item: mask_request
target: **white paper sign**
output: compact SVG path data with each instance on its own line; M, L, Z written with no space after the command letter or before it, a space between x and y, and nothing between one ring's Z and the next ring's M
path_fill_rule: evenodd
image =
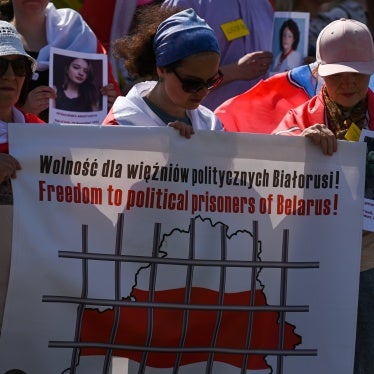
M56 94L56 99L50 99L49 118L49 123L80 124L101 124L105 118L107 113L107 97L101 94L100 89L108 84L108 55L100 54L86 53L71 51L55 48L51 48L50 59L51 69L49 69L49 85L55 88Z
M267 135L208 132L198 132L189 140L181 137L174 129L60 125L15 125L10 128L11 152L23 166L14 183L14 235L11 273L0 345L0 374L15 368L29 374L52 373L110 373L113 357L128 357L128 373L170 373L178 367L180 373L276 373L299 374L332 373L351 374L353 366L362 223L364 144L343 142L334 156L324 156L308 139Z

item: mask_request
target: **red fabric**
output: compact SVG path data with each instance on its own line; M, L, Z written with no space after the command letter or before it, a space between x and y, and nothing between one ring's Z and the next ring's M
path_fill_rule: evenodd
M0 153L7 153L9 152L8 143L4 143L0 144Z
M98 40L97 49L97 53L107 54L107 50L109 49L111 41L111 30L112 20L116 2L116 0L96 1L98 0L85 0L83 5L80 10L80 14L94 32ZM112 83L118 95L122 94L121 93L119 85L113 74L111 63L108 63L108 83Z
M25 117L25 122L28 123L46 123L42 120L36 115L32 113L23 113Z
M273 76L265 80L260 81L257 85L244 93L226 101L214 111L223 124L226 131L239 132L264 133L271 133L289 109L297 106L309 99L308 94L301 88L291 84L288 78L287 71Z
M115 117L113 111L113 106L109 111L105 119L104 120L103 125L118 125L118 122Z
M274 129L273 133L287 133L287 135L300 135L304 129L318 123L325 123L325 106L322 91L321 89L320 93L301 105L289 111L280 122L276 129ZM368 89L368 99L369 121L369 129L374 131L374 94L372 90Z
M108 60L108 83L112 83L117 93L117 95L121 95L121 93L119 85L113 74L112 67ZM105 48L98 38L97 45L97 53L106 54L107 56L107 52Z
M110 44L111 40L111 27L116 1L117 0L107 0L103 1L93 0L85 0L81 9L80 8L80 13L106 49L109 49Z
M28 123L46 123L43 121L38 117L34 114L30 113L24 113L22 112L25 118L25 122ZM0 153L8 153L9 151L9 147L8 143L3 143L1 144L0 145Z

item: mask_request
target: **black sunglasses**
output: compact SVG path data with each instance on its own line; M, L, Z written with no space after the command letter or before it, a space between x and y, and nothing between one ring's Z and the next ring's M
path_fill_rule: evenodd
M222 83L223 79L223 74L219 69L218 72L218 76L215 78L210 79L206 81L206 82L200 79L198 79L182 78L174 69L173 72L175 75L179 80L181 82L182 88L185 92L190 93L196 93L201 90L201 89L206 88L209 90L216 88Z
M9 60L4 58L0 58L0 76L4 75L7 72L9 64L12 66L13 71L16 76L26 76L26 59L22 57L23 58L18 58L14 60Z

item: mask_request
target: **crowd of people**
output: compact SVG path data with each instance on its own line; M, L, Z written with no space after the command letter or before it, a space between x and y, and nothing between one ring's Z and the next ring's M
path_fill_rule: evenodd
M13 123L48 123L48 111L51 99L55 100L55 106L72 110L96 111L100 104L95 88L108 102L108 112L103 125L168 126L175 128L182 136L189 138L198 130L249 132L277 135L295 135L308 137L328 156L338 151L338 140L357 141L362 129L374 130L374 99L370 78L374 71L373 20L373 1L344 1L196 0L133 1L125 3L132 16L124 15L126 25L122 27L122 35L109 32L110 24L105 35L116 35L115 40L101 41L94 32L95 24L91 19L92 27L77 10L57 7L47 0L28 2L17 0L0 0L0 79L0 205L12 205L11 181L22 167L8 152L8 127ZM372 319L374 288L374 268L366 267L361 275L356 351L355 374L374 373L374 330ZM48 86L51 47L74 51L109 54L108 84L97 88L89 61L73 57L67 63L60 87ZM296 65L290 65L291 56L295 56L299 37L297 27L292 20L287 20L280 30L281 54L274 57L271 51L271 31L275 11L310 12L309 54L302 61L299 55ZM4 279L0 279L0 322L5 298L8 272L1 272ZM371 233L364 232L364 250L374 252L374 240ZM0 231L0 238L8 247L4 262L9 267L9 238L5 241ZM269 67L277 66L277 74L268 76ZM121 9L112 1L112 9Z

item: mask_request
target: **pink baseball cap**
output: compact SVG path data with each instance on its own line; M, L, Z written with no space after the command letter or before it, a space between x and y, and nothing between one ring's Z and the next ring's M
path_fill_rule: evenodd
M358 73L370 75L374 73L374 49L373 38L367 26L362 23L352 19L345 19L343 18L332 22L325 27L319 34L316 45L316 59L319 64L318 71L319 75L323 77L339 73L348 72Z

